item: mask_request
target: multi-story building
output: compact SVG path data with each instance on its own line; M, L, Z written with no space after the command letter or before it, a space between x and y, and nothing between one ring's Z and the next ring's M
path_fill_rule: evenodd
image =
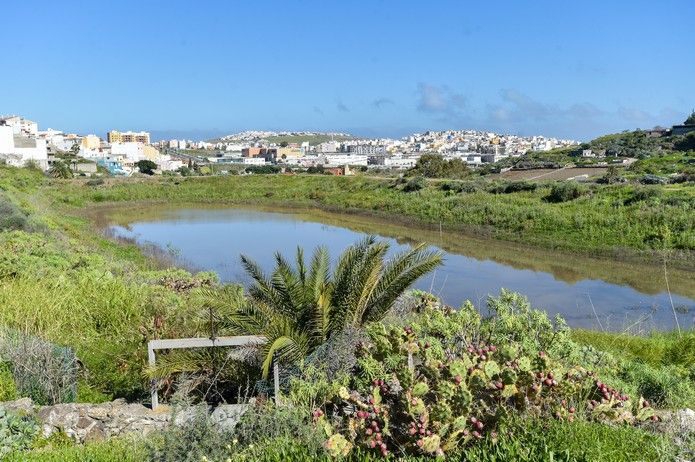
M85 149L90 150L98 150L101 144L101 140L98 136L94 135L87 135L82 138L81 146Z
M348 146L348 152L352 154L359 155L372 155L385 152L385 148L381 145L369 144L359 143L361 144L353 144Z
M8 164L19 167L23 167L29 162L34 162L43 170L48 169L48 157L46 140L23 135L21 130L19 134L15 133L13 127L8 125L0 125L0 158Z
M38 135L38 125L37 123L19 116L12 115L14 116L0 116L0 125L8 126L12 128L12 130L15 135L35 137Z
M121 132L114 130L108 132L107 137L107 142L112 143L139 142L145 144L150 144L150 133L142 131L140 132L135 132L129 131L125 132Z

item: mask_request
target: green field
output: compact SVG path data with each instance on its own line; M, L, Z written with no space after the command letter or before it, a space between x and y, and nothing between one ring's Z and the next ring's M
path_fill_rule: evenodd
M408 181L363 177L337 177L318 175L247 175L222 177L160 178L133 180L111 180L104 185L89 186L84 182L50 182L43 190L53 201L74 207L113 202L137 202L248 204L315 207L331 211L343 211L405 221L424 226L518 242L529 245L621 259L645 259L658 262L665 258L674 265L692 268L695 247L695 188L690 183L662 186L617 185L580 185L575 192L579 197L561 202L550 200L551 192L561 187L552 182L533 184L482 180L460 181L437 180L417 184L417 190L408 192Z

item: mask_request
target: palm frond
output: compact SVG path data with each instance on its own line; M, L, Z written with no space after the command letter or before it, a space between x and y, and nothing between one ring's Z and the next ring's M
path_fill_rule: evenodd
M369 307L364 313L360 322L364 323L376 321L382 319L400 295L418 279L431 271L441 264L443 260L441 252L426 250L425 244L421 244L393 257L387 264L369 302Z

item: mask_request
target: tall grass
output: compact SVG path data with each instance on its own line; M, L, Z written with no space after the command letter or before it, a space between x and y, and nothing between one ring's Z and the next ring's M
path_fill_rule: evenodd
M178 335L179 330L195 323L195 318L185 319L186 308L185 297L154 283L161 274L143 271L134 266L111 263L102 257L90 254L89 250L57 241L46 242L45 237L18 232L0 235L0 273L2 280L0 287L0 324L74 349L84 366L88 383L109 394L134 399L143 395L145 380L141 373L145 363L146 340L153 335ZM159 316L166 321L158 331L154 330L154 316Z
M670 257L686 263L695 249L695 188L691 185L663 186L663 193L653 201L630 201L635 189L629 185L593 185L580 197L560 203L547 202L552 183L505 194L496 194L479 188L469 193L439 187L442 182L430 182L417 192L405 192L390 180L362 177L250 175L206 178L165 178L134 182L118 181L94 189L80 183L54 183L50 193L56 200L80 207L89 203L147 201L222 203L258 203L309 206L381 215L456 229L465 230L540 246L611 255L626 249L662 254L664 249L671 250Z

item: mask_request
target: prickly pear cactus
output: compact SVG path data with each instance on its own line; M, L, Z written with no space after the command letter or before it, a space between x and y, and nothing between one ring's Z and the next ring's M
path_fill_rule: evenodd
M643 399L633 406L629 397L598 382L592 373L579 367L567 368L544 352L531 355L523 349L508 345L501 346L468 339L462 331L461 318L470 325L471 316L465 317L457 313L433 309L422 314L422 324L387 328L382 325L374 325L369 332L370 341L362 345L357 367L353 372L350 390L344 389L325 408L331 415L336 431L344 436L349 443L385 456L393 452L440 456L490 435L494 441L499 418L512 412L526 412L533 415L573 421L580 410L589 419L628 423L653 418L653 411ZM343 453L347 445L333 435L330 451Z

